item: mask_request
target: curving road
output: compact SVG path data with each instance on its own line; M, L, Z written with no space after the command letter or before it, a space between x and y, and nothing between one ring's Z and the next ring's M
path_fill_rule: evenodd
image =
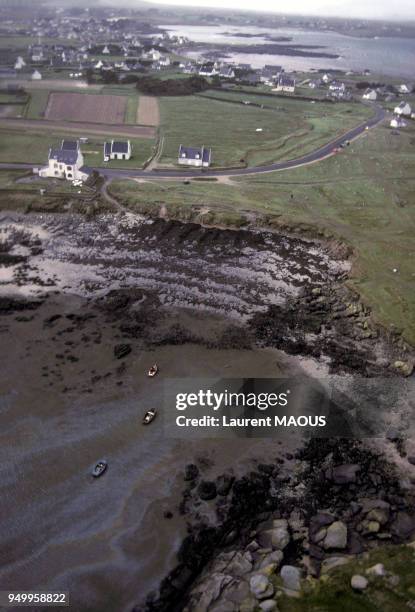
M277 162L261 166L235 169L211 170L202 169L180 170L144 170L83 167L84 172L97 171L108 179L117 178L149 178L153 180L173 178L186 180L196 177L226 177L243 176L285 170L302 166L322 160L333 154L334 150L364 133L366 129L375 127L385 119L387 113L381 106L374 106L375 112L371 118L319 148L309 153L295 159ZM10 164L0 163L0 169L25 169L32 168L34 164Z

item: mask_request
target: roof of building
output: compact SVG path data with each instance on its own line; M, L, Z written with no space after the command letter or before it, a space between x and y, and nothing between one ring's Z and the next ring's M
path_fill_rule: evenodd
M278 83L283 86L288 86L292 87L295 86L295 79L292 78L285 75L281 75L278 80Z
M57 149L50 149L49 154L49 159L53 160L59 163L67 164L75 164L77 160L78 156L78 151L71 150Z
M129 141L113 141L112 144L112 153L128 153L129 149Z
M79 145L78 141L76 141L62 140L61 147L62 150L75 151L77 151L79 149Z
M186 147L180 144L179 153L179 158L199 160L197 159L201 159L204 163L209 163L211 158L211 148L205 148L204 146L200 147Z

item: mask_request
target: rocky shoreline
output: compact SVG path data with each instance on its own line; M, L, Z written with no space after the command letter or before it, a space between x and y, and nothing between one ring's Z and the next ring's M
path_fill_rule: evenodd
M312 440L294 455L287 454L267 464L259 464L255 470L241 478L235 478L232 473L222 474L213 482L203 479L203 466L187 465L184 474L185 487L180 510L186 517L189 532L179 549L177 566L163 582L158 593L150 594L145 602L134 608L134 612L233 611L277 610L277 602L282 596L300 598L304 590L307 576L317 578L386 543L400 544L409 540L415 534L414 491L415 477L408 482L378 453L357 442L342 440L324 441ZM415 457L409 457L409 466L415 461Z

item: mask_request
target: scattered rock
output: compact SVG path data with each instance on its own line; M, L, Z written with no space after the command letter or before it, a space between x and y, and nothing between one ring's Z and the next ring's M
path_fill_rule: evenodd
M281 569L280 574L283 581L284 587L289 591L296 592L300 591L301 585L301 570L297 567L289 565L284 565Z
M357 478L357 474L360 470L360 466L356 464L345 464L343 465L337 466L329 470L330 475L328 476L334 483L339 485L355 483Z
M185 466L185 470L184 479L186 481L195 480L198 476L199 475L199 471L198 467L194 464L188 464Z
M346 548L347 544L347 527L342 521L336 521L327 528L327 533L323 545L326 550L335 549L342 549Z
M201 500L208 501L214 499L217 495L216 484L212 481L201 481L198 487L197 491L199 496Z
M333 557L329 557L324 560L321 567L321 573L325 574L335 568L346 564L350 562L350 557L344 556L335 556Z
M359 591L363 591L367 588L368 584L368 580L363 576L359 575L353 575L351 579L351 586L354 590Z
M232 487L234 481L234 477L230 475L224 474L223 474L216 479L216 484L217 494L222 496L226 496L230 491Z
M259 608L264 612L273 612L271 611L277 612L277 604L275 600L270 599L262 601L259 605Z
M406 362L399 360L398 360L393 363L394 370L395 369L404 376L409 377L413 372L414 368L414 364L410 362Z
M132 349L130 344L119 344L114 347L114 355L116 359L121 359L125 357L129 354L130 354Z
M268 577L262 574L254 574L250 579L250 589L254 596L258 599L266 599L272 596L274 592L274 588Z
M372 576L384 576L386 575L386 571L384 565L380 563L378 563L371 567L366 570L366 574Z

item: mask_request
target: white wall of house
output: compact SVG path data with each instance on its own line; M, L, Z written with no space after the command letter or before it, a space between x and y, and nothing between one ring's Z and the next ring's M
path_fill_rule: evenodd
M39 176L46 178L56 178L70 180L85 180L88 175L79 169L84 165L84 159L80 150L78 153L78 157L75 164L69 164L61 163L53 159L49 159L48 165L39 170Z

